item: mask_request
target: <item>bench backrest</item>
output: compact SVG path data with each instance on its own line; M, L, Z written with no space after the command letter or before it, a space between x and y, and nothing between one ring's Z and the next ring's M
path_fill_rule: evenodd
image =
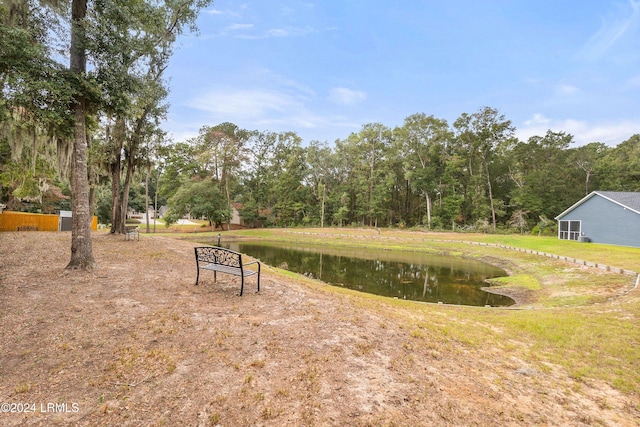
M241 268L242 264L241 254L231 250L218 247L205 246L201 247L195 247L195 255L198 263L202 262Z

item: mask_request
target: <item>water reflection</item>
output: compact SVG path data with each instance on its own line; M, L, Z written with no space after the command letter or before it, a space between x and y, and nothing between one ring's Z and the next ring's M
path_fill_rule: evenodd
M259 259L264 263L275 267L284 266L288 270L309 276L331 284L374 294L411 300L478 306L510 306L515 302L510 298L485 292L480 288L487 285L485 279L507 275L504 271L494 266L481 262L458 257L411 252L375 250L356 248L329 248L314 246L293 245L289 243L271 242L242 242L229 242L226 246L232 249Z

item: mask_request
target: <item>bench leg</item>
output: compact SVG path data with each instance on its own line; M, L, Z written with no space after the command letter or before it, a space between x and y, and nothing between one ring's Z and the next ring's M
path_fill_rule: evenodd
M244 277L245 276L241 275L241 288L239 297L240 296L244 295L243 294L244 282Z
M198 266L197 268L197 276L195 285L197 286L199 282L199 270L200 270Z

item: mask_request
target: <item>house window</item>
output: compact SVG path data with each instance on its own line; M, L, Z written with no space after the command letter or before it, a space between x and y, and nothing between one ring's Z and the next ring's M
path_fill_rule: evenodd
M559 239L568 240L578 240L581 233L581 221L559 221Z

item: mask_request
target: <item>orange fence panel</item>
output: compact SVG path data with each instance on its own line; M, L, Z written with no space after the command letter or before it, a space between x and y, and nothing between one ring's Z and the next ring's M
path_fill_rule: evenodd
M51 214L41 214L20 212L8 211L3 211L0 215L0 231L59 231L59 216ZM91 228L93 230L97 230L97 218L95 215L92 219Z

